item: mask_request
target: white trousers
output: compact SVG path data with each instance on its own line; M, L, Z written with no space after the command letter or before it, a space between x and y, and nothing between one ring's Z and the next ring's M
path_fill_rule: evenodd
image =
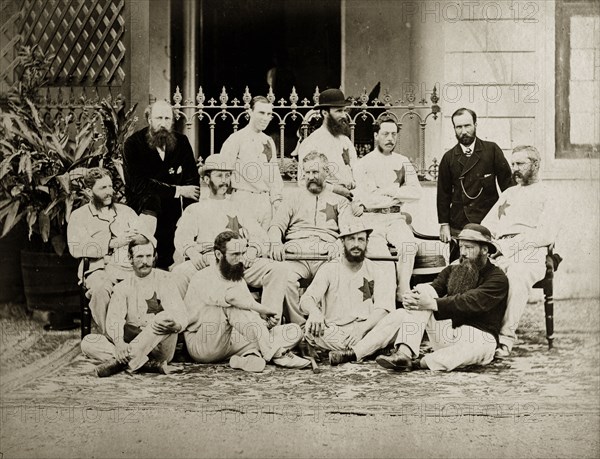
M305 338L307 343L314 347L332 351L349 349L344 343L347 336L353 332L358 323L357 321L344 325L337 325L335 324L327 325L322 336L315 336L305 331Z
M302 332L300 327L276 326L268 330L266 323L255 311L244 310L235 307L223 308L215 306L206 306L202 312L202 322L199 329L194 332L185 332L184 336L189 354L196 362L205 363L212 363L224 360L234 355L246 355L253 354L261 357L267 361L271 360L278 351L284 351L292 348L302 339Z
M132 372L138 369L149 360L148 355L161 362L166 361L171 361L175 352L177 341L177 333L165 334L159 334L154 331L150 323L140 331L131 331L125 335L126 342L129 341L131 358L129 362L129 368ZM81 343L81 349L83 354L89 358L100 361L106 361L114 358L115 346L106 336L98 334L91 334L84 337ZM155 315L155 320L162 317L166 317L166 313L163 311Z
M85 279L85 286L87 289L87 296L90 298L89 305L92 316L102 335L106 332L105 324L107 311L114 285L128 276L131 272L120 267L108 264L103 269L92 272Z
M369 238L368 255L389 255L388 243L395 247L399 255L399 259L396 265L396 280L397 284L396 297L400 300L402 295L410 290L410 280L418 247L416 240L404 217L399 213L386 214L372 213L364 212L361 218L365 224L374 229ZM390 273L389 262L377 262L383 271Z
M546 260L547 250L544 246L540 248L532 248L518 252L509 258L501 260L497 263L506 273L509 283L509 289L507 303L507 307L502 324L499 337L499 343L507 346L511 351L516 340L516 332L519 322L527 304L533 285L544 278L546 270Z
M493 335L473 327L465 325L453 329L450 320L437 321L431 311L410 311L403 309L399 309L392 312L385 317L360 341L353 348L358 361L393 343L407 345L412 351L414 356L418 356L423 333L427 331L433 351L423 357L422 362L426 362L428 369L440 371L450 371L454 369L470 365L488 365L493 359L496 346L496 341Z

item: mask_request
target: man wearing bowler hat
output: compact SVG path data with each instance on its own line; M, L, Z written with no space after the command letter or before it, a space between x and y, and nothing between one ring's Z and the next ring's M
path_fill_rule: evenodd
M350 350L330 352L330 361L332 365L361 359L393 343L395 348L390 355L379 355L375 361L383 367L395 370L425 369L447 371L471 365L487 365L493 360L501 324L506 309L508 290L508 279L501 269L490 263L489 255L496 253L497 248L488 229L480 224L467 224L458 236L460 251L460 261L445 268L431 284L420 284L403 296L403 309L398 309L387 316L369 333ZM424 331L427 332L433 351L418 360L420 346Z
M329 176L327 180L334 192L349 199L353 198L351 191L356 185L353 177L352 168L357 160L357 152L349 137L350 131L347 107L350 103L345 97L342 91L338 89L327 89L319 95L319 104L314 108L320 111L324 123L305 139L300 145L298 153L298 161L301 166L304 157L313 150L326 155L329 163ZM299 166L298 171L298 185L305 188L305 180L303 170Z
M302 312L309 314L305 327L305 338L310 345L328 350L346 350L358 342L382 319L390 312L395 310L395 285L383 276L375 262L365 258L369 236L372 230L357 220L341 229L340 237L343 247L343 253L340 259L328 262L321 267L300 301L300 308Z

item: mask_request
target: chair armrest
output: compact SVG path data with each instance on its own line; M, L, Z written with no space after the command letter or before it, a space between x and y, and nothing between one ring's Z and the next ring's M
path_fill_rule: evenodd
M412 231L415 238L425 240L439 240L439 235L429 235L423 234L415 230L413 226L412 225L412 216L410 213L406 212L402 212L402 215L405 217L405 221Z

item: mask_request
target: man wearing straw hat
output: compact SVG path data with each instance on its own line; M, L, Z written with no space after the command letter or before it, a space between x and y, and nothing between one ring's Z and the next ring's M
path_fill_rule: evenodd
M273 139L263 132L267 127L273 118L273 106L265 96L256 96L250 101L249 121L247 126L229 136L222 146L220 154L234 167L231 183L232 189L232 200L243 206L250 207L257 216L260 223L266 231L270 224L274 212L282 200L283 182L279 168L276 148Z
M300 303L300 310L308 315L305 327L305 337L308 344L326 350L342 350L349 349L364 337L382 318L395 309L395 285L388 283L375 262L365 258L369 235L373 231L358 220L352 224L342 228L339 237L343 245L343 254L341 258L324 264L320 269L302 297Z
M285 301L287 308L284 312L289 322L301 324L305 323L305 315L299 310L299 279L312 279L326 259L332 259L338 256L340 247L338 243L339 225L351 220L350 202L341 195L333 193L325 184L328 166L328 160L324 154L314 151L305 156L301 164L305 179L305 188L296 190L290 198L283 201L274 218L268 232L270 244L270 258L279 261L286 260L289 271Z
M403 309L395 310L378 323L376 327L348 351L332 351L329 355L331 365L362 359L391 344L395 345L391 355L381 355L376 358L377 363L386 368L396 370L427 369L442 371L447 371L471 365L487 365L493 360L501 324L506 308L508 292L508 279L501 269L490 263L488 255L496 253L497 248L488 229L478 224L467 224L458 236L460 251L460 262L446 267L431 284L418 284L413 291L403 295ZM433 350L418 360L421 341L426 330Z
M208 157L200 171L203 180L211 191L206 198L187 207L177 225L174 244L178 252L186 258L185 262L174 267L173 273L177 275L177 285L182 296L185 297L189 283L193 276L208 266L216 263L215 253L213 249L215 237L225 230L230 230L249 241L249 246L243 258L244 270L244 279L251 287L262 287L262 302L275 311L280 319L283 307L284 294L289 277L286 264L268 259L268 237L266 231L260 226L255 218L238 203L232 201L227 193L233 168L230 162L219 154L213 154Z
M350 138L349 118L346 107L351 104L346 99L342 91L338 89L327 89L319 95L319 104L314 107L319 110L323 119L323 124L311 134L300 144L298 152L298 183L301 188L305 186L305 177L302 165L304 157L312 151L323 153L327 157L329 164L329 173L327 181L333 192L350 199L352 198L352 190L355 186L352 169L357 160L357 152Z

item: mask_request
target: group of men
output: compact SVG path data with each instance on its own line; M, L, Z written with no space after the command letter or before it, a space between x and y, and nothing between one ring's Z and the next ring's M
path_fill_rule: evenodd
M541 156L533 147L515 147L510 166L497 145L476 138L476 114L461 108L452 117L458 145L445 154L440 164L437 201L441 241L452 242L456 261L445 268L431 284L409 285L418 244L402 210L405 203L420 200L421 189L416 171L408 158L394 151L398 134L396 119L385 115L374 124L374 150L359 160L350 138L346 98L340 90L330 89L322 92L317 108L324 123L299 145L299 188L284 198L274 141L264 133L273 115L273 106L265 97L255 97L250 104L248 125L225 140L220 153L209 156L198 169L187 137L173 132L174 111L167 102L157 101L146 112L149 126L133 134L125 143L124 161L127 205L114 203L110 175L100 168L89 169L84 181L89 203L73 212L68 227L69 248L73 256L90 260L80 275L88 291L91 312L100 333L84 337L81 347L85 355L103 362L95 368L98 376L109 376L125 369L167 372L180 335L190 357L201 364L229 360L231 367L260 373L268 362L287 368L305 368L312 362L292 352L302 340L308 346L328 352L331 365L363 359L380 352L375 361L386 368L448 370L508 356L515 341L515 332L533 284L545 275L545 246L553 241L546 192L538 177ZM420 358L420 343L426 330L434 351ZM200 180L208 189L200 198Z

